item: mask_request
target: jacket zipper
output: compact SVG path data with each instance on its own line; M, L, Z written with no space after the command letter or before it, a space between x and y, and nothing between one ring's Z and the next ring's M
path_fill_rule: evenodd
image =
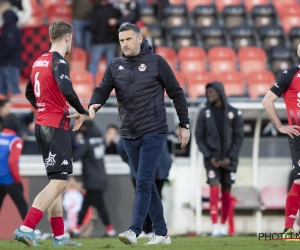
M131 125L132 138L135 139L133 129L132 123L133 109L132 111L133 105L132 95L133 79L133 72L135 63L133 61L133 66L131 67L130 74L130 127Z

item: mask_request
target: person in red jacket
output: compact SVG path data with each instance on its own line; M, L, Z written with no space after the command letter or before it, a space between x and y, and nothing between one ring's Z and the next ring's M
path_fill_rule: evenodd
M23 187L19 171L19 158L21 154L23 146L23 143L21 139L17 134L20 128L20 124L17 117L13 114L9 114L4 120L3 125L3 130L0 134L0 210L4 199L7 193L11 198L15 204L22 218L25 219L28 209L27 201L25 200L23 192Z

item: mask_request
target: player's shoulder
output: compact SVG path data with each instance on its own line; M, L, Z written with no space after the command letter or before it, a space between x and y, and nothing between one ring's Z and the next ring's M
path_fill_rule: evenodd
M57 63L58 64L67 64L65 65L69 64L67 62L62 55L61 56L58 52L54 51L53 53L52 51L52 55L53 61Z
M283 71L278 74L278 78L292 78L297 74L299 74L300 69L297 65L296 67L291 68L287 70L285 70Z

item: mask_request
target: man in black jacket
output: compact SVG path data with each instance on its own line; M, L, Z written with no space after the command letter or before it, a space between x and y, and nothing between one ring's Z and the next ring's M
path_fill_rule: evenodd
M106 232L105 236L115 236L116 232L111 224L104 200L103 193L107 185L107 176L105 170L103 157L105 150L104 140L100 131L96 128L91 120L87 116L76 136L75 149L73 153L73 161L82 160L82 175L83 187L86 191L81 210L78 215L77 230L73 233L78 234L83 222L83 220L90 205L94 205L98 212L98 214L104 224Z
M212 82L206 85L206 90L207 102L200 111L197 121L195 136L199 150L203 153L204 162L207 173L207 182L210 186L210 213L213 225L213 229L212 236L223 236L227 235L225 224L228 214L230 206L230 194L231 186L235 180L235 175L237 168L239 151L243 140L243 121L241 111L229 105L224 89L223 84L219 82ZM218 211L219 189L220 183L222 190L222 203L221 226L218 225Z
M114 87L119 105L120 134L124 139L125 148L136 175L136 195L134 203L134 211L131 225L127 231L119 235L119 239L126 244L137 244L137 237L141 233L144 220L149 212L153 225L154 235L147 244L170 244L171 240L167 233L167 229L163 215L163 209L161 201L155 185L154 178L158 160L165 142L168 130L164 100L164 89L173 101L181 126L179 137L182 147L185 147L189 140L190 135L187 103L184 94L167 62L160 56L152 53L152 49L143 38L137 26L133 24L127 23L120 27L119 32L119 40L123 54L122 57L115 58L107 68L101 83L94 91L89 106L89 113L91 118L95 118L95 113L100 107L104 105Z

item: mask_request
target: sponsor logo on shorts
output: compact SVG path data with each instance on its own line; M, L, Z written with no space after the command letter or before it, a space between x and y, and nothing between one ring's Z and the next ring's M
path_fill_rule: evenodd
M54 166L55 162L56 164L55 158L56 154L51 154L53 153L49 152L49 155L47 159L45 159L45 167L47 168L49 166Z
M209 170L208 175L209 178L212 179L216 177L216 175L214 171L213 170Z
M68 161L66 160L65 160L60 164L63 165L69 165Z

